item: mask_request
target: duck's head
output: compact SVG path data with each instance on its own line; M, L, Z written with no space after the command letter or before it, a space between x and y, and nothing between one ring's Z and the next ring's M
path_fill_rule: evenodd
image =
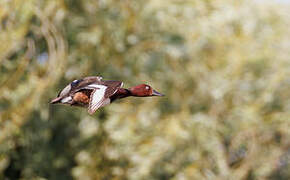
M129 88L130 91L133 96L143 97L154 96L164 96L164 95L160 93L155 90L150 86L145 84L142 84L135 86L131 88Z

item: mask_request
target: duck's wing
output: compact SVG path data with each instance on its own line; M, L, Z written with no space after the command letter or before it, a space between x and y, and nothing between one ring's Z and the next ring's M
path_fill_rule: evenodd
M79 82L76 88L75 88L76 90L83 89L93 89L95 88L89 86L91 85L95 85L102 84L102 77L98 76L88 76L90 77L86 77L80 80L78 80Z
M111 81L102 81L102 84L108 87L105 93L105 97L108 98L115 94L119 88L121 88L123 86L123 82L119 81L113 81L109 80Z
M94 89L90 97L90 100L88 108L88 112L91 114L95 113L97 109L110 103L110 97L115 94L120 87L122 87L123 83L124 82L116 81L103 81L99 84L92 84L88 85L88 87L93 88L95 88Z

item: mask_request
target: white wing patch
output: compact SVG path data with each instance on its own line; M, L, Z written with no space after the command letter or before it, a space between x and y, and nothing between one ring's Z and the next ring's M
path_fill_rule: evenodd
M104 105L104 101L106 100L104 97L107 87L108 86L93 84L89 85L88 87L95 89L94 90L91 95L88 110L89 113L92 114L100 107L106 105L105 103ZM106 103L108 103L107 101Z
M95 84L91 84L86 87L94 89L100 89L105 88L106 90L107 87L103 85Z

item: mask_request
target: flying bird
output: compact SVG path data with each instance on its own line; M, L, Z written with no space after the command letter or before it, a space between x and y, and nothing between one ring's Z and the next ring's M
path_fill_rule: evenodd
M102 77L98 76L89 76L91 77L86 77L82 79L72 81L71 83L67 85L64 89L60 91L57 97L50 101L51 104L58 104L56 103L64 104L68 104L72 106L78 106L88 108L88 113L91 114L95 113L98 108L102 107L111 103L118 99L119 99L131 96L140 97L161 96L165 96L155 90L150 86L145 84L141 84L127 89L122 88L123 82L119 81L109 80L102 80Z

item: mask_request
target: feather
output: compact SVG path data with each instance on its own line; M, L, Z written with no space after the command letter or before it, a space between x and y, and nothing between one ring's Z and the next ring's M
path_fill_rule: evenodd
M118 81L100 81L102 82L98 82L90 84L85 87L88 89L93 89L93 92L91 93L90 100L88 108L89 115L95 113L97 109L106 105L110 103L111 101L110 97L115 94L118 90L123 84L122 82Z
M105 91L106 93L107 86L94 84L92 84L88 86L95 88L92 93L90 99L88 110L89 113L92 114L100 107L102 106L103 102L106 98L104 97L105 95Z

